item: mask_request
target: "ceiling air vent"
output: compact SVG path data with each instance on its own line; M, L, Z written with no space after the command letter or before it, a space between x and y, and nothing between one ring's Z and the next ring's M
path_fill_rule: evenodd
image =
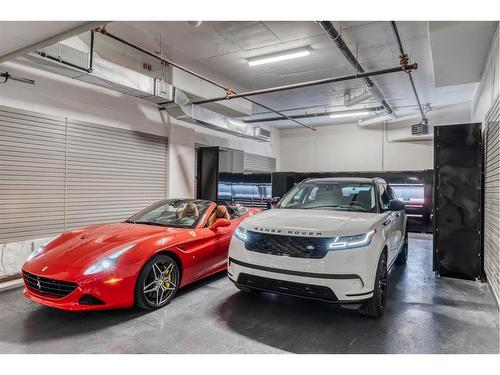
M267 142L271 140L271 131L267 129L265 129L257 126L255 127L254 128L254 136L263 141L267 141Z

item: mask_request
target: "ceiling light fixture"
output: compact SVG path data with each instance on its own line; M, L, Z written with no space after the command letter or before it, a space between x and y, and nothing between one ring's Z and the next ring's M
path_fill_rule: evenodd
M350 112L345 111L344 112L334 113L329 115L330 118L334 118L351 117L364 116L373 113L372 111L348 111Z
M387 113L381 115L377 115L363 119L359 120L358 123L359 126L365 126L377 124L382 123L385 121L392 121L396 119L394 112L389 114Z
M268 55L250 59L248 61L249 66L255 66L260 65L277 62L298 58L303 57L310 55L310 50L306 49L301 49L299 50L287 51L283 53L272 55Z
M202 21L188 21L189 25L196 28L197 27L199 27L202 23Z

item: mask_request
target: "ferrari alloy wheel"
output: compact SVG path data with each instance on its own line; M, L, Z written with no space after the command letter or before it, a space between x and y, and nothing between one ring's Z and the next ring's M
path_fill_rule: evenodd
M163 254L158 254L148 261L141 271L136 284L136 305L142 308L151 310L160 308L168 304L174 297L179 285L180 280L180 276L179 268L175 260L168 256Z

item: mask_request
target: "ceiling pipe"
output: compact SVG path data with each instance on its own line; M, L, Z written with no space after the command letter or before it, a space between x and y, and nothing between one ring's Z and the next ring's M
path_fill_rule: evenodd
M372 97L373 95L370 89L368 89L368 90L361 94L357 96L344 100L344 106L347 107L351 107L364 101Z
M357 79L380 75L417 69L418 65L416 63L409 65L404 65L376 71L359 73L351 75L337 77L333 77L300 83L281 86L258 90L250 91L239 94L229 95L195 101L192 103L198 105L227 100L271 93L319 85L323 84L340 82L344 81ZM388 109L384 106L386 110Z
M3 78L4 80L0 82L0 84L3 84L10 80L34 85L35 83L35 81L31 79L15 76L14 76L7 72L0 72L0 78Z
M236 93L227 87L215 81L201 75L189 69L177 64L143 48L125 40L115 35L110 33L103 27L98 29L100 33L134 49L139 51L158 60L163 64L169 65L196 77L200 79L224 90L228 92ZM273 109L250 98L243 97L243 99L247 100L252 103L274 113L287 118L297 124L315 131L316 129L291 118L279 111Z
M308 113L297 115L288 115L295 119L302 119L313 118L324 117L332 115L343 114L347 115L351 113L359 112L359 110L351 110L347 111L327 111ZM282 117L268 117L264 118L246 120L242 120L246 123L252 123L269 122L287 120L286 118ZM375 112L380 111L384 109L383 107L377 107L373 108L362 108L363 111L371 112Z
M408 71L408 76L419 108L422 120L422 122L427 123L427 120L416 89L413 78L410 71ZM404 50L398 30L395 21L391 21L391 25L396 39L397 41L401 56L400 55L401 60L406 60L408 59L407 55L404 51Z
M361 73L365 72L365 71L351 51L341 36L334 27L330 21L320 21L319 23L324 30L336 45L345 57L350 64L355 67L356 71ZM394 112L391 107L387 102L383 94L372 80L367 75L364 79L366 85L371 91L375 97L379 100L381 104L389 114Z
M15 51L2 56L0 56L0 63L11 60L15 58L32 52L38 50L67 39L103 25L106 22L88 22L84 24L65 32L58 34L57 35L39 42L33 44L29 46Z

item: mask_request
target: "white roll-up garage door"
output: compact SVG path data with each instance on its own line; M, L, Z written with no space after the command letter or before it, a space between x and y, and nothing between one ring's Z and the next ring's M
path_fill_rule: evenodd
M80 122L65 118L3 107L0 107L0 244L45 237L81 226L122 220L155 201L166 198L167 186L167 141L165 137L100 125Z
M0 243L4 243L36 238L42 238L64 231L64 192L65 170L65 119L0 107Z
M500 117L500 98L499 95L489 111L486 116L483 130L485 155L484 156L484 266L487 277L498 299L500 296L500 277L499 273L500 265L499 251L500 247L500 141L499 121Z
M139 210L156 201L166 198L166 138L158 136L94 124L78 122L69 120L67 142L67 181L66 224L69 229L97 223L115 222L123 220Z

